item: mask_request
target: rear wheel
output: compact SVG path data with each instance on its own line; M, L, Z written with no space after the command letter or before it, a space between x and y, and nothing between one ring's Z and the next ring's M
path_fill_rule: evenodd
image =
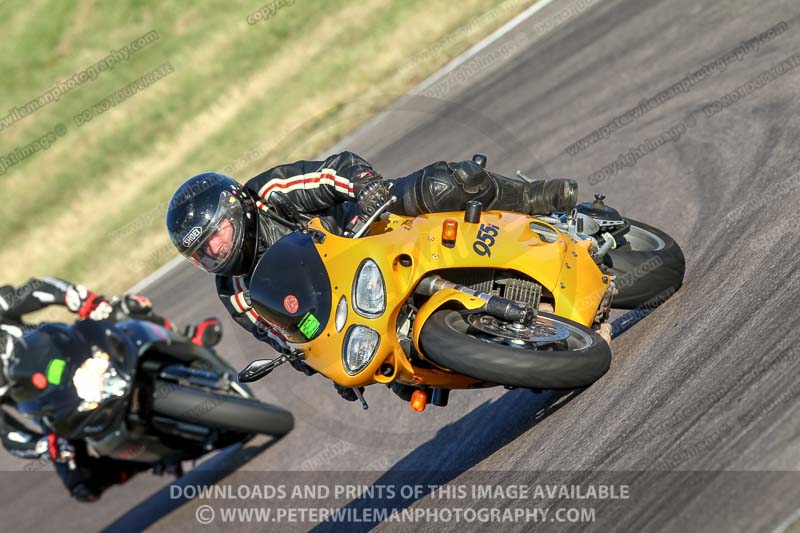
M160 381L156 381L152 409L156 413L176 419L209 427L249 434L258 433L280 437L292 430L294 422L292 414L287 410L237 395L226 394L193 388Z
M668 234L654 227L631 219L627 219L631 225L630 231L625 234L621 245L609 251L606 257L606 264L610 266L616 277L616 285L619 292L612 300L612 308L631 309L645 305L659 305L681 287L685 271L685 260L681 248Z
M468 376L502 385L542 389L569 389L587 386L601 377L609 368L611 356L610 346L595 332L577 323L549 313L539 313L536 321L530 326L517 325L502 321L483 313L468 313L455 310L441 310L434 313L425 323L420 334L420 346L425 357L440 366Z

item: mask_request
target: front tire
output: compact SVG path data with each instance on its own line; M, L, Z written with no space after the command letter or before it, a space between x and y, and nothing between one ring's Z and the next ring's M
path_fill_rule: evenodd
M654 227L631 219L627 219L631 226L630 231L624 236L625 242L620 246L609 251L606 257L606 264L610 266L615 276L618 292L612 300L612 308L632 309L647 305L658 305L668 298L681 287L685 272L685 259L681 248L668 234Z
M239 396L208 391L160 381L156 381L152 407L153 411L164 416L209 427L249 434L257 433L280 437L288 433L293 428L294 418L290 412L282 408Z
M587 386L601 377L610 367L611 349L600 335L580 324L549 313L538 313L543 320L536 322L549 324L561 332L569 332L566 339L551 343L525 343L505 344L491 340L493 336L475 328L475 322L469 323L468 315L455 310L439 310L432 314L421 330L419 344L425 357L440 366L471 377L501 385L541 389L569 389Z

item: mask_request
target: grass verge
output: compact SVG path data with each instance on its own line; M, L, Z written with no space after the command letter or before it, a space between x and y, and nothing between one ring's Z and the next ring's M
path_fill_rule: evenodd
M6 1L0 7L5 32L0 45L0 71L5 72L0 115L0 170L0 215L4 228L0 249L0 283L21 283L32 275L64 277L109 295L119 293L176 255L163 230L164 207L174 189L189 176L210 169L223 170L242 181L280 162L316 156L449 61L531 4L531 0L465 0L461 2L410 0L332 0L323 4L306 0L276 0L267 4L236 1L187 2L129 2L126 6L82 0L73 3L41 0L33 2ZM20 108L49 91L51 101L23 116ZM97 70L106 57L115 62L110 69ZM153 80L152 71L161 66L161 77ZM149 34L152 42L136 41ZM64 90L56 100L56 86Z

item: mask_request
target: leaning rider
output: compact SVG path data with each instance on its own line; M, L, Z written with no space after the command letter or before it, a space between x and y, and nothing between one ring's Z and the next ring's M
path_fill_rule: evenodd
M125 482L131 475L150 467L144 464L90 455L84 442L67 440L56 434L45 434L35 431L5 408L15 407L9 391L16 385L9 381L10 370L16 362L14 350L16 342L28 332L37 328L40 324L29 324L24 321L23 316L51 306L62 306L82 319L99 320L111 320L133 318L151 321L171 329L169 322L153 313L149 298L130 294L110 301L80 285L75 285L56 278L35 278L16 288L10 285L0 286L0 355L2 362L0 373L0 438L7 451L16 456L30 459L48 455L69 493L79 501L88 502L97 500L102 492L112 485ZM222 335L219 320L207 319L193 328L187 328L186 333L195 344L215 345Z
M478 200L488 209L498 209L529 214L545 214L573 209L577 198L577 183L570 179L539 180L531 182L518 178L511 178L487 171L474 161L436 162L404 177L386 180L363 158L351 152L343 152L319 161L300 161L271 168L247 181L243 186L228 176L211 172L202 173L189 179L178 188L169 204L166 223L171 240L181 254L198 267L216 275L216 285L219 297L233 319L260 340L268 343L281 353L289 349L280 333L254 311L249 298L248 284L258 258L275 242L316 216L330 232L341 235L356 216L372 214L394 194L400 199L392 209L397 214L411 216L427 213L461 210L467 201ZM353 389L333 384L337 391L345 400L354 401L357 397ZM292 366L308 375L316 373L301 361L292 361Z

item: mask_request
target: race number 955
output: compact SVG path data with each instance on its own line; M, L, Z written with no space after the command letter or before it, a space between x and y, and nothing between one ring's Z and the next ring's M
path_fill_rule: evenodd
M476 236L476 240L473 244L473 249L475 253L481 256L487 256L491 257L491 247L494 246L497 237L499 233L499 229L497 226L490 224L481 224Z

